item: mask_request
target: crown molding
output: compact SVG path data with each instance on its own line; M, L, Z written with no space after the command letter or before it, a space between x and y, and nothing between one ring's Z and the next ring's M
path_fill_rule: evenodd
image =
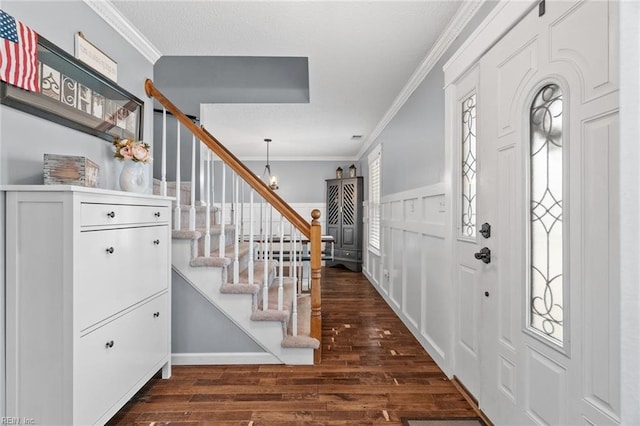
M154 64L162 55L160 51L129 21L114 7L110 0L83 0L88 6L106 22L120 34L150 62Z
M459 35L485 1L486 0L474 0L463 2L427 55L416 69L410 78L385 114L365 140L356 157L361 158L399 111L413 93Z

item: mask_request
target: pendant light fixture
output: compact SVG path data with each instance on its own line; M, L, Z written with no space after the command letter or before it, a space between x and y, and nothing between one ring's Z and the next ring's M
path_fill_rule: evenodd
M263 173L263 179L268 186L273 190L277 190L279 188L276 176L272 175L269 162L269 145L272 140L270 139L264 139L267 145L267 159L265 169Z

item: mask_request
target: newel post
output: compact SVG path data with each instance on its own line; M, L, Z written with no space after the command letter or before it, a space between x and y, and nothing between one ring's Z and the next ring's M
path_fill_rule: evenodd
M310 235L311 275L311 336L320 341L320 347L314 351L314 364L318 364L321 362L322 346L322 328L321 305L321 238L321 225L318 219L322 216L317 208L312 211L312 219Z

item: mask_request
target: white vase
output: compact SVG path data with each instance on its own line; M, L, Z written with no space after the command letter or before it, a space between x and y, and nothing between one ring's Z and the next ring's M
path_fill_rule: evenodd
M148 184L147 179L146 163L131 161L133 160L126 159L121 173L119 179L120 188L124 191L138 193L146 193Z

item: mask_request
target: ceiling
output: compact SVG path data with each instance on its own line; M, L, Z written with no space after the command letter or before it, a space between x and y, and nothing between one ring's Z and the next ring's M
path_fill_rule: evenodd
M423 62L462 2L417 0L409 1L208 1L111 0L116 9L162 56L219 56L308 57L309 103L209 103L201 105L200 114L202 124L241 159L261 159L264 155L264 138L271 138L271 159L314 159L321 160L356 159L384 126L398 106L398 101L414 73Z

